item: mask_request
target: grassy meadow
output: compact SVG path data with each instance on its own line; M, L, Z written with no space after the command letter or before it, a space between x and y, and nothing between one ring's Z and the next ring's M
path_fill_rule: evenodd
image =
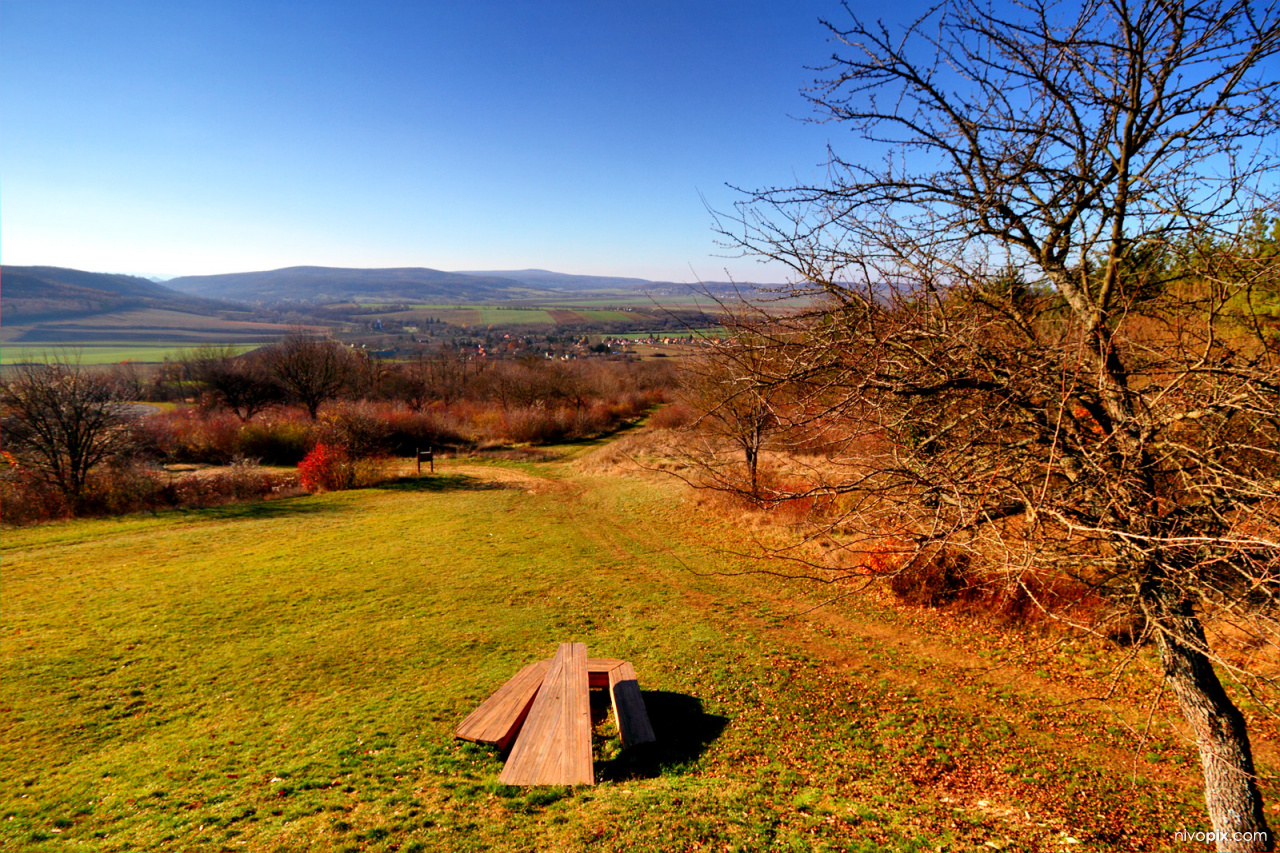
M0 347L0 363L7 364L30 362L42 362L49 358L63 357L69 352L79 357L79 363L86 365L106 365L130 362L145 363L161 363L166 359L177 360L203 344L179 341L159 342L126 342L105 343L95 342L78 342L67 348L62 347L6 344ZM270 341L265 340L260 343L218 344L221 348L229 349L237 353L246 352Z
M408 851L447 850L1175 850L1175 830L1205 828L1194 752L1157 704L1149 737L1141 738L1153 686L1140 667L1103 703L1112 652L1082 642L1006 640L978 626L895 608L866 593L813 609L840 590L737 571L745 564L729 555L755 531L672 481L592 462L608 447L543 462L439 461L436 473L375 488L205 510L52 524L4 531L0 645L0 848L25 851L226 850ZM596 704L595 787L518 789L497 783L502 760L494 748L455 741L451 732L470 711L520 667L571 640L635 664L659 743L622 753L604 701Z

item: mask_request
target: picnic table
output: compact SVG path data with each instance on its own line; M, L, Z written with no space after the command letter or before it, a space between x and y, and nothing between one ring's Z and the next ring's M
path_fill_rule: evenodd
M553 658L533 662L518 672L465 719L455 733L458 738L512 749L498 781L512 785L553 785L594 784L591 743L590 688L608 689L623 749L655 740L633 665L624 659L588 658L585 643L561 643Z

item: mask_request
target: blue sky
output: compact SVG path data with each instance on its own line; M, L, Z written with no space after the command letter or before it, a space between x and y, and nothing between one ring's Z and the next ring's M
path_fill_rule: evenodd
M463 2L207 0L0 0L0 261L13 265L42 264L142 274L207 274L307 264L362 267L425 266L443 269L547 268L565 272L687 281L720 279L777 280L783 276L752 261L719 258L706 203L726 209L735 197L725 184L756 187L821 176L826 142L839 128L797 121L811 113L800 92L833 49L818 18L841 13L837 2Z

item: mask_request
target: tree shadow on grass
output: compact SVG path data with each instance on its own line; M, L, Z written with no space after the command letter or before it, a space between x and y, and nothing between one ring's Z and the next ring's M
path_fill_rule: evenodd
M512 484L458 474L424 474L420 476L408 476L374 486L375 490L388 491L421 492L472 491L497 490L513 488Z
M629 779L650 778L682 772L699 759L724 730L730 718L704 712L701 700L693 696L663 691L642 691L643 699L657 742L637 745L623 751L614 759L598 764L596 768L596 780L616 782Z

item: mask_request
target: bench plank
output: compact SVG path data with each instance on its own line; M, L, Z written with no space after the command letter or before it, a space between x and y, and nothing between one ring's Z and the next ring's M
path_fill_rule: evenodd
M530 664L521 670L493 694L464 720L455 732L456 737L475 742L499 745L499 749L505 749L514 739L527 716L551 663L550 658Z
M555 785L594 784L594 774L591 749L591 725L586 646L580 643L559 645L526 719L517 736L499 781L511 785Z
M631 663L625 661L609 672L609 687L615 716L623 748L628 748L637 744L657 741L647 714L634 668Z

